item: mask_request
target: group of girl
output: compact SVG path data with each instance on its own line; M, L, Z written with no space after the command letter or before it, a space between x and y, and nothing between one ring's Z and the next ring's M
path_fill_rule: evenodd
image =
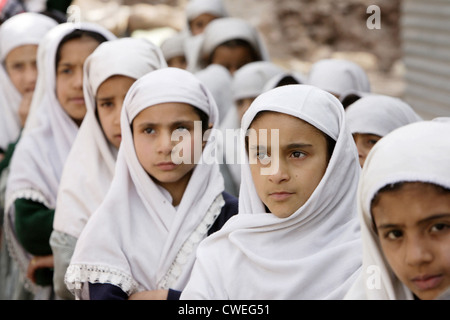
M397 98L371 93L368 77L362 68L349 61L328 59L315 62L308 76L287 70L271 62L258 30L244 20L228 16L220 1L191 0L186 9L188 30L160 46L143 39L117 37L102 27L87 23L54 23L49 17L27 12L12 17L0 27L1 89L2 206L4 210L2 239L0 288L3 299L411 299L443 299L450 284L450 143L448 118L422 120L409 105ZM233 131L232 143L218 139L215 132ZM20 122L21 109L27 121Z

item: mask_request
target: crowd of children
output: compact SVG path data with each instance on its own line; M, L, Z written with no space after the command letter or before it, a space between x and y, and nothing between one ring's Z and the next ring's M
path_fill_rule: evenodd
M156 45L144 38L118 37L101 25L84 22L61 22L43 14L27 12L13 15L0 25L0 205L1 209L0 300L43 300L138 300L223 299L239 300L448 299L450 281L450 118L422 119L412 107L399 98L373 93L367 73L356 63L340 59L322 59L313 64L308 75L285 69L272 61L260 31L247 20L230 16L221 0L189 0L186 9L186 29Z

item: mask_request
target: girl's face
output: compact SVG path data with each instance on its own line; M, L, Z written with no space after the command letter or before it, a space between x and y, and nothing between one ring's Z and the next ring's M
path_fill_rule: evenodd
M368 154L373 147L382 137L377 135L371 134L362 134L356 133L352 135L354 139L357 147L359 158L360 166L363 167L365 161L368 155Z
M155 182L163 187L171 193L174 200L174 206L181 198L181 196L189 181L191 174L196 162L194 156L195 141L194 126L194 121L201 121L200 117L193 107L184 103L162 103L147 108L141 111L134 119L132 123L134 145L138 159L145 171L153 178ZM182 156L186 155L180 155L180 150L191 150L191 156L188 161L179 162L174 160L173 155ZM183 135L182 142L177 139L172 139L172 134Z
M83 91L83 65L85 60L95 49L99 45L98 41L88 36L83 36L83 37L70 40L64 43L60 49L60 59L57 65L56 72L56 95L62 107L73 120L79 125L80 125L86 113L86 109Z
M191 20L189 24L191 32L193 35L197 35L203 33L204 30L209 23L218 17L214 15L208 13L204 13Z
M423 183L406 183L398 190L380 193L378 199L372 207L372 212L383 253L396 276L421 300L433 299L450 287L450 194L441 192L432 185Z
M231 46L219 45L214 51L213 56L212 54L211 64L218 64L224 66L232 74L240 68L246 64L254 61L254 59L250 48L245 46Z
M22 96L28 93L32 93L34 91L37 79L37 67L36 63L37 51L38 45L24 45L12 49L5 58L5 67L11 81Z
M114 147L119 148L121 141L121 137L120 116L124 99L127 92L136 79L125 76L117 75L109 78L100 85L97 91L96 99L97 111L100 124L107 139Z
M249 158L252 177L258 195L271 213L281 218L289 217L307 201L321 180L326 170L328 162L327 153L327 142L323 133L311 125L297 118L286 114L274 112L263 112L254 120L250 126L251 131L249 137ZM267 139L259 137L261 129L267 129ZM277 130L279 134L278 139L272 139L272 129ZM273 165L273 169L268 175L263 169ZM270 164L266 163L270 157Z

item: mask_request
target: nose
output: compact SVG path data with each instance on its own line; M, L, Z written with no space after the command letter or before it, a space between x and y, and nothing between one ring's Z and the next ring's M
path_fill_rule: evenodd
M272 183L279 184L283 182L289 181L290 177L289 173L285 165L282 161L272 158L271 161L271 174L269 175L269 179Z
M27 84L32 85L34 86L37 80L37 69L35 65L31 66L29 66L26 70L25 78Z
M405 261L408 265L413 266L417 266L431 262L433 259L433 254L427 241L416 236L409 236L406 240Z
M83 90L83 68L77 67L75 73L73 80L73 84L74 88Z
M157 145L157 152L164 155L170 155L172 152L174 145L174 143L171 138L171 134L168 132L163 132L159 135Z

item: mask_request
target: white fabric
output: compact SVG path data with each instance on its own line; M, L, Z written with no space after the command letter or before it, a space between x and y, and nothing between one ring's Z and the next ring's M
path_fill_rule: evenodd
M182 102L195 106L208 114L212 123L217 123L217 107L209 90L190 72L177 68L164 68L152 72L137 80L130 89L125 99L121 116L122 141L118 156L114 178L104 201L88 222L80 236L65 279L67 287L79 298L84 294L85 282L98 283L110 283L119 287L128 294L143 290L150 290L160 288L170 288L181 290L189 277L195 256L195 252L198 242L206 236L207 230L219 213L224 203L221 193L224 189L223 182L217 163L209 164L205 162L197 164L190 179L179 206L175 208L167 197L167 191L155 184L140 164L135 151L130 124L139 112L156 104L167 102ZM213 139L206 143L203 155L210 155L215 143Z
M254 98L263 92L266 84L273 77L284 72L283 68L270 61L257 61L246 64L236 71L233 78L233 97L234 101L245 98Z
M0 68L0 81L1 85L0 90L0 148L6 149L9 143L15 142L20 133L21 125L18 110L22 97L10 79L5 68L4 63L7 56L10 51L18 47L25 45L39 45L39 42L50 29L57 25L56 21L44 15L30 12L18 14L10 18L1 25L0 30L0 61L2 62Z
M104 134L96 115L95 97L99 86L110 77L116 75L122 75L137 79L149 72L167 66L160 49L148 41L143 39L123 38L102 43L85 61L83 86L87 112L66 161L59 186L54 222L54 229L68 234L77 238L90 216L102 201L108 189L113 177L117 152L116 148L109 143Z
M311 67L308 78L308 84L318 87L334 94L341 95L349 90L353 90L365 92L370 92L371 90L369 79L365 71L357 64L351 61L340 59L323 59L313 64Z
M185 14L188 22L194 19L202 14L206 13L214 15L218 17L225 17L229 15L224 4L222 0L189 0L185 8Z
M187 32L185 31L181 31L171 36L163 41L160 46L161 49L165 59L168 61L173 58L176 57L181 56L185 56L185 42L188 36Z
M225 17L212 20L206 27L203 33L195 38L198 42L198 49L193 55L192 61L189 61L188 70L192 72L196 72L206 67L204 60L204 57L210 56L216 47L225 42L230 40L239 39L249 42L263 61L269 61L269 54L263 38L258 29L245 20L240 18L232 17Z
M44 92L38 92L39 100L39 105L34 106L35 110L28 117L32 116L33 127L23 132L22 136L17 145L11 160L10 171L6 193L5 214L5 225L6 233L12 254L18 261L19 266L23 272L26 272L31 256L25 252L17 240L14 233L14 201L19 198L30 199L41 203L50 208L55 208L57 191L64 163L73 142L78 131L78 127L62 108L56 96L55 87L56 80L55 59L58 46L63 37L76 29L95 31L103 35L108 39L114 39L114 35L102 27L91 24L77 24L65 23L57 26L48 33L49 41L44 40L47 46L46 51L45 62L40 72L46 76L38 79L44 79L46 83L36 86Z
M414 111L410 105L398 98L382 95L369 95L361 98L346 108L346 117L351 133L372 134L377 135L382 137L397 128L423 119Z
M232 77L228 70L221 65L216 64L212 64L204 69L196 73L195 74L212 93L216 103L218 107L219 115L219 126L225 118L228 113L234 106L232 98Z
M243 164L239 203L239 214L233 217L218 231L203 241L197 251L197 258L190 281L181 295L181 299L341 299L358 274L361 266L360 235L356 211L356 191L360 170L356 149L351 135L347 129L342 105L332 95L314 87L305 85L287 85L263 93L253 103L243 117L242 124L241 148L244 152L244 134L257 113L261 111L271 111L285 113L304 120L336 140L336 145L324 176L307 202L288 218L280 218L265 212L264 205L257 194L248 164Z
M284 78L288 77L292 77L297 83L298 84L306 84L307 82L306 76L302 74L302 73L294 71L289 71L291 72L284 72L280 74L278 74L269 79L264 87L264 91L267 91L276 87L279 86L279 82L283 80Z
M360 278L346 295L346 299L358 299L381 300L389 299L396 300L412 299L412 293L393 273L384 257L377 236L374 231L371 215L371 202L378 191L386 185L402 182L424 182L433 183L450 189L450 169L449 165L450 159L450 121L421 121L404 126L393 131L384 137L374 146L366 160L358 189L358 213L361 225L361 231L363 243L363 267ZM416 154L420 149L420 155Z

